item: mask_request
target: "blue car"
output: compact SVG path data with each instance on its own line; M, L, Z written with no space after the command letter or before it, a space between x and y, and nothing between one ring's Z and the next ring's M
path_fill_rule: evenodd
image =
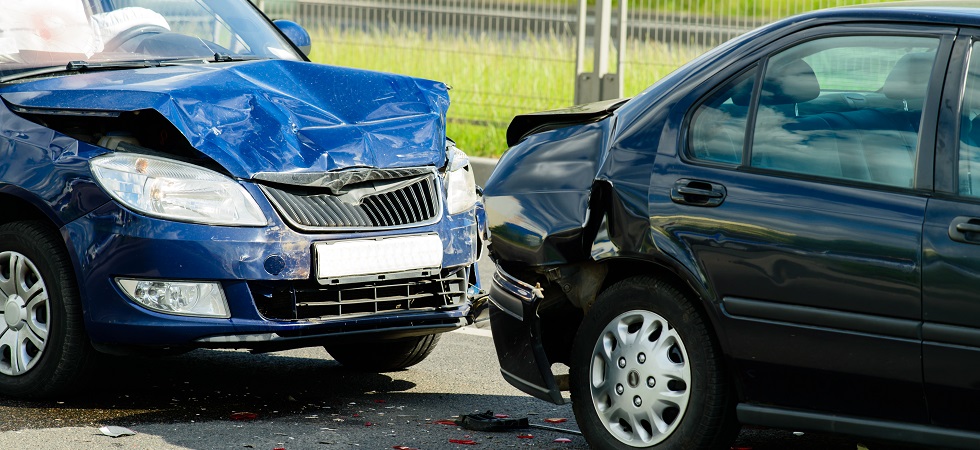
M591 449L729 448L740 424L835 433L941 448L980 448L980 184L980 9L966 2L916 2L826 10L797 16L760 28L704 54L632 99L515 117L508 130L509 148L486 185L484 198L497 270L490 289L492 330L503 377L523 391L552 403L570 402ZM564 362L568 373L553 369Z
M5 3L0 22L0 304L0 395L41 398L70 390L99 352L116 354L177 352L197 348L245 348L260 352L321 345L345 366L374 371L396 370L421 362L434 348L441 334L474 321L480 284L474 265L481 247L482 209L467 155L446 137L447 87L441 82L309 63L310 36L294 22L271 22L247 0L27 0Z

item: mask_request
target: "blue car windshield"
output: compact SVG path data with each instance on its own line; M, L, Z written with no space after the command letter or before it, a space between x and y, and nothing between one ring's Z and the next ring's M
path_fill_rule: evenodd
M14 0L3 2L3 12L0 16L0 77L42 68L63 66L72 61L106 64L140 61L215 59L216 54L221 56L220 60L241 59L279 59L298 60L303 59L247 0Z

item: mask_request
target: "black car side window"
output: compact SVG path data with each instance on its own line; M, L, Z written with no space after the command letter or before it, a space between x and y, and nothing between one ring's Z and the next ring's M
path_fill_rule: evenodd
M707 161L737 164L741 163L749 105L757 72L756 67L733 79L702 102L696 109L691 120L689 140L689 155L694 158Z
M980 52L980 43L974 43L972 47L965 88L961 108L960 144L959 149L959 193L966 196L980 197Z
M845 36L809 41L771 56L766 66L752 140L751 165L755 167L816 176L859 181L899 187L912 187L923 99L926 95L939 38L899 36Z

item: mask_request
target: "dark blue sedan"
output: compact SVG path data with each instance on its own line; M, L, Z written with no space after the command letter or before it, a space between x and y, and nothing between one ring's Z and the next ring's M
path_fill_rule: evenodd
M485 188L492 256L499 266L491 287L491 322L503 377L523 391L553 403L572 401L577 420L592 448L728 448L740 424L829 432L945 448L980 447L980 176L980 10L967 5L926 2L820 11L790 18L757 30L708 52L632 99L515 117L507 133L510 147ZM555 363L567 364L569 375L554 375Z
M0 395L49 396L70 390L98 351L117 354L174 352L197 348L243 348L265 351L322 345L344 365L370 370L394 370L417 364L433 350L440 334L471 322L475 311L469 298L480 291L475 269L483 214L467 156L445 136L445 114L450 102L445 84L407 77L311 64L302 52L309 50L309 35L293 22L271 22L246 0L159 1L155 0L27 0L5 3L0 28L0 260Z

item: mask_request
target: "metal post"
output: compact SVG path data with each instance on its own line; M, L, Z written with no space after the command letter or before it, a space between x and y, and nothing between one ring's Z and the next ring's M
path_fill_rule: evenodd
M611 24L612 0L596 0L596 8L594 33L593 37L594 47L594 71L599 78L603 77L608 71Z
M596 0L595 15L595 22L593 28L594 62L592 72L584 72L584 61L585 57L587 9L586 0L579 0L579 32L577 43L575 104L580 104L594 102L602 100L620 98L622 90L623 55L625 51L626 19L626 0L620 0L619 28L617 73L608 73L611 31L612 11L612 0Z
M596 101L598 96L598 89L594 73L585 73L585 50L586 42L588 10L587 5L587 0L579 0L578 17L577 49L576 58L576 67L575 72L576 76L575 95L574 104L581 104Z
M622 97L624 81L625 58L625 54L627 34L627 0L620 0L620 4L618 21L617 58L617 68L615 74L609 73L603 75L601 85L601 100L615 99Z

